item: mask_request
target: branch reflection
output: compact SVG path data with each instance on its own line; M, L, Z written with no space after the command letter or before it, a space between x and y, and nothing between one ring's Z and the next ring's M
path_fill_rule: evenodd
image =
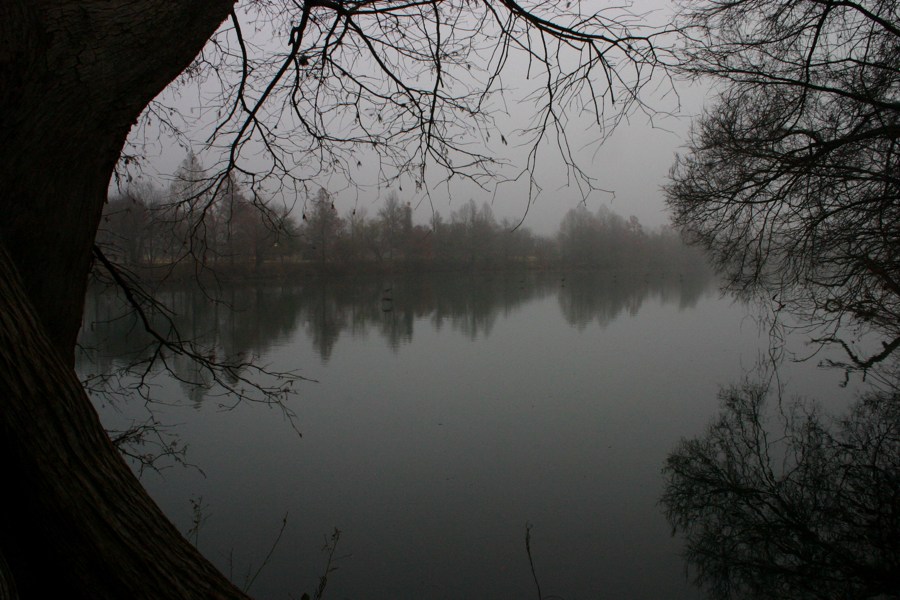
M829 418L809 402L797 401L767 407L768 389L766 385L747 383L721 391L722 411L703 436L683 441L668 459L664 471L666 489L661 500L673 531L685 537L687 559L695 571L695 579L715 598L854 598L897 597L900 592L900 393L896 388L867 393L842 418Z

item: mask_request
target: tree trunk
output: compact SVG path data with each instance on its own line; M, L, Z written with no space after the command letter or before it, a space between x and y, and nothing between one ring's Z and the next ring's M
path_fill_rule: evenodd
M2 216L0 237L17 268L41 323L52 342L70 364L74 362L73 350L81 320L91 250L111 175L129 130L148 102L189 65L232 6L233 0L194 2L186 0L91 0L76 2L65 0L0 0L0 184Z
M186 541L151 500L105 434L91 404L73 372L74 347L81 320L92 245L112 172L130 127L148 102L187 66L231 9L232 0L197 2L190 0L0 0L0 333L0 462L4 479L4 509L0 515L0 592L25 598L197 598L243 596Z
M72 369L63 361L44 334L6 252L0 251L0 455L6 493L0 528L2 551L22 598L212 598L243 597L242 593L208 563L165 517L140 484L105 433L94 410Z

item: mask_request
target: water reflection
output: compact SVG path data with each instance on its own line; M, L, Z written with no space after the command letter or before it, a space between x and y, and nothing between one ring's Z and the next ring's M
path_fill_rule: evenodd
M709 278L705 273L695 272L677 274L657 273L630 273L589 272L565 276L560 279L559 304L563 315L569 324L583 331L594 320L602 329L624 312L631 316L636 315L646 300L657 297L665 304L675 303L682 309L693 307L709 284Z
M679 437L696 432L713 410L717 378L737 376L740 357L757 353L755 334L739 327L744 308L719 297L702 278L586 273L467 274L373 279L310 279L279 285L226 289L215 302L199 291L165 290L161 298L175 308L174 323L184 337L197 336L205 352L225 361L240 356L282 368L297 368L320 382L303 386L295 407L302 438L286 427L279 413L247 406L226 414L218 410L217 391L188 360L165 358L177 377L158 372L149 377L160 422L179 424L177 432L208 477L177 469L167 470L165 480L144 479L154 497L183 531L192 525L186 498L201 496L211 507L202 549L220 565L257 563L268 550L253 545L286 511L296 516L268 576L259 582L263 597L282 597L313 586L298 581L298 564L309 572L317 562L321 536L337 526L346 532L344 551L352 555L334 581L334 597L525 597L534 591L522 538L526 521L535 524L534 552L543 588L561 597L696 598L684 580L678 549L658 508L660 463ZM111 294L92 295L82 345L105 349L95 365L82 356L80 371L119 367L152 355L151 341ZM124 409L101 412L107 426L133 417Z
M703 436L683 442L668 458L664 472L667 482L662 501L672 527L686 538L686 556L696 573L696 580L715 598L853 598L896 597L900 594L900 396L896 389L868 392L841 418L829 419L807 401L767 406L768 387L760 384L747 384L722 391L722 412Z
M533 300L556 294L563 317L569 324L582 330L593 321L604 327L624 312L634 316L648 298L659 298L665 303L677 303L681 309L693 306L709 286L709 277L701 273L675 276L584 271L566 274L536 273L451 274L362 279L321 278L299 282L218 290L183 288L164 289L156 296L171 312L170 319L157 311L151 320L161 332L173 328L185 339L193 340L209 358L238 363L261 356L301 327L323 361L328 361L342 333L361 338L376 332L395 350L413 340L415 320L427 317L437 331L447 326L471 339L490 335L499 316L507 316ZM114 292L98 290L88 297L78 365L80 371L105 372L150 359L157 350L152 337L145 332L138 318ZM174 357L168 365L187 385L184 390L194 398L212 385L202 367L183 357Z

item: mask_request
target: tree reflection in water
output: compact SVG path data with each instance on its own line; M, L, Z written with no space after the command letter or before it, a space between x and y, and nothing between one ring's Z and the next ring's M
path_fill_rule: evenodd
M702 265L676 273L643 273L576 271L564 274L540 271L403 274L366 277L299 277L294 281L203 289L186 284L163 285L156 295L171 312L150 311L147 316L158 331L177 330L203 356L230 366L219 375L229 384L240 387L239 378L251 378L276 388L284 384L275 377L246 372L248 363L267 364L299 333L310 342L322 364L329 361L342 336L361 338L378 335L394 352L412 342L416 325L460 332L472 340L490 335L497 321L539 299L556 294L564 321L581 329L593 321L604 327L624 312L635 314L644 301L654 297L682 308L692 306L710 289L711 275ZM151 449L141 446L149 441L144 432L162 432L153 404L161 400L158 386L167 381L166 372L179 384L184 397L198 410L211 396L226 408L234 405L205 365L184 356L160 351L158 341L144 330L140 319L114 290L94 289L88 296L76 367L98 406L110 402L120 408L137 396L142 396L146 422L137 424L126 418L119 433L133 456L152 458L170 453L176 431L165 431L167 438ZM310 365L289 364L299 376L311 372Z
M894 598L900 595L900 418L900 393L896 388L865 394L841 419L829 419L809 402L781 403L777 418L767 419L766 400L770 393L765 385L747 383L721 391L722 411L703 436L683 441L668 459L664 471L666 486L662 502L673 531L685 537L687 559L695 571L695 580L709 591L712 598Z
M187 286L167 288L158 295L171 312L171 324L207 354L229 361L260 357L302 327L322 360L328 361L342 333L363 337L374 331L395 349L413 340L415 320L427 317L437 329L448 326L472 339L490 334L497 319L550 294L557 294L562 314L568 323L581 329L594 320L604 327L624 311L634 315L645 300L654 297L686 307L694 305L711 283L709 271L699 268L678 274L646 273L635 274L587 271L564 274L545 272L482 272L359 278L341 277L312 278L275 285L231 287L215 293ZM138 365L142 371L156 350L155 340L144 332L137 317L115 294L96 290L87 297L84 329L80 339L79 369L109 373ZM171 364L178 377L201 388L190 393L203 395L211 386L188 360ZM151 315L160 330L171 325L159 315Z

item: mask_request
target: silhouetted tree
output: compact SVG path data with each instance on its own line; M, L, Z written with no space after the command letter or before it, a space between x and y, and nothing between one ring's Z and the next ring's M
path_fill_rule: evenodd
M303 234L312 252L320 266L334 260L334 250L345 227L345 223L336 210L333 197L324 189L320 189L314 198L309 203L308 207L304 212L304 221Z
M168 249L172 261L177 262L187 257L195 258L205 265L213 256L218 233L219 219L214 206L216 199L209 188L209 177L200 160L194 153L190 152L176 171L174 179L170 186L168 200L161 208L162 218L167 225L168 238L165 245ZM229 177L225 183L226 189L232 181Z
M804 327L828 325L825 341L840 341L843 327L865 328L886 336L883 351L866 358L848 352L855 367L867 368L888 358L900 344L900 163L897 152L900 135L900 27L900 9L895 1L821 2L814 0L740 0L684 4L680 19L685 27L684 70L716 84L717 100L693 126L687 153L676 160L666 192L676 223L690 241L706 248L731 289L769 301ZM687 556L715 597L863 598L900 596L900 520L900 423L895 375L885 392L869 392L847 417L831 424L815 411L794 406L778 429L763 418L766 387L747 385L722 392L723 412L704 437L683 442L667 461L664 503L673 526L687 538Z
M344 236L338 240L336 251L343 263L358 264L365 262L368 257L368 253L366 239L367 235L366 226L366 212L364 208L354 208L343 218L346 224Z
M396 192L390 192L386 198L383 206L378 212L378 226L380 235L381 249L380 255L386 255L389 262L394 262L395 254L402 255L408 237L412 230L411 211L410 205L402 205Z
M498 243L503 260L507 265L518 263L527 264L527 261L534 256L535 236L529 228L522 226L516 226L519 224L508 219L503 219L499 227L499 239Z
M148 185L142 186L131 186L122 194L111 196L104 208L103 217L98 232L96 243L104 248L107 254L128 265L137 265L152 261L156 245L154 237L163 233L156 228L153 207L159 204L159 192Z
M596 219L584 205L580 205L568 211L561 222L557 238L560 250L560 255L563 261L570 264L587 263L598 263L600 256L600 238L599 225Z
M479 262L490 264L494 256L494 237L497 227L490 204L484 203L479 210L474 200L471 199L451 214L451 222L445 239L448 249L448 253L452 259L473 268Z
M892 347L900 345L900 109L897 98L900 76L900 4L885 1L825 2L814 0L742 0L734 2L701 2L686 4L681 18L686 29L684 68L690 74L715 81L720 91L716 101L693 126L687 153L677 159L666 193L677 224L691 241L706 247L732 289L745 292L759 291L806 320L824 320L837 327L846 319L868 324L888 336Z
M218 229L219 237L217 245L217 255L225 257L229 265L233 268L239 254L246 250L247 240L242 239L246 233L252 235L252 231L246 232L247 226L245 213L250 213L254 212L236 179L231 173L221 189L216 207L215 219L220 223Z

